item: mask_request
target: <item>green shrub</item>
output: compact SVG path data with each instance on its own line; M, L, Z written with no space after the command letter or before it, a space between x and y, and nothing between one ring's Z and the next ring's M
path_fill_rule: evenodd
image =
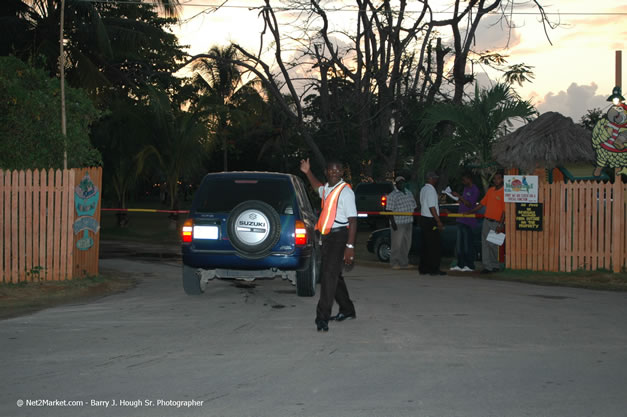
M34 68L14 57L0 57L0 169L32 169L63 168L64 138L61 131L61 113L60 80L48 77L44 71ZM66 87L67 139L68 168L102 165L100 153L91 144L89 138L90 124L100 116L98 111L83 90Z

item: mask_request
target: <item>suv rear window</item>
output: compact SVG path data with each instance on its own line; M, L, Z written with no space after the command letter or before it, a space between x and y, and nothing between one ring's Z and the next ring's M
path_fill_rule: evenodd
M280 214L293 214L294 206L292 187L288 180L274 179L259 179L213 178L205 182L199 192L200 200L196 207L196 211L201 212L229 212L236 206L244 201L253 200L260 200L272 206Z

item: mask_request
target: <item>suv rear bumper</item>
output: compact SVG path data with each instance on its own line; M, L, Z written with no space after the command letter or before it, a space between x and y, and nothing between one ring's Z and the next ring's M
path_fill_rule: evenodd
M184 265L194 268L209 269L248 270L254 271L274 269L289 271L304 270L309 264L312 249L308 248L297 249L289 254L281 253L272 253L263 258L257 259L249 259L239 255L236 251L195 251L189 247L182 246L182 261Z
M283 279L288 279L293 283L295 283L296 277L296 271L284 271L272 268L274 269L256 270L217 269L198 269L196 270L200 277L200 279L206 282L216 278L221 279L234 279L248 281L253 281L257 279L272 279L276 277L280 277Z

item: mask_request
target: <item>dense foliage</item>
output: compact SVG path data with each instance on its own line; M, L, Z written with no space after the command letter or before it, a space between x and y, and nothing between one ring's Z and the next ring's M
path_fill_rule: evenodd
M58 79L49 77L43 70L34 68L14 57L0 57L0 168L6 169L63 168L63 149L67 149L68 167L94 166L101 163L100 153L91 145L89 138L89 126L100 115L87 95L83 90L66 87L67 131L67 142L61 131L61 113L60 84Z
M264 20L270 42L264 45L272 54L273 63L263 61L267 55L249 52L238 45L212 48L191 60L171 29L176 20L176 0L141 1L103 1L65 0L64 40L65 70L68 86L68 152L72 166L98 163L100 159L94 147L102 153L104 196L118 207L125 207L128 198L147 188L167 189L169 207L177 208L181 185L197 184L206 171L235 170L269 170L297 172L300 158L311 156L315 172L321 176L325 157L343 158L350 166L349 180L355 182L385 179L400 171L421 181L422 168L452 172L463 162L489 159L489 146L503 130L497 119L481 119L491 126L462 122L453 113L484 116L478 107L479 101L467 94L475 77L469 62L500 68L507 85L531 80L530 69L522 64L508 65L504 56L488 51L475 51L472 42L480 21L491 13L504 13L511 0L451 0L453 13L444 19L429 13L431 1L420 2L415 13L408 2L358 3L354 20L360 22L340 40L336 28L343 25L346 14L328 13L324 4L297 1L292 4L307 10L297 21L278 20L268 0L259 18ZM61 0L4 0L0 2L0 56L14 56L23 62L19 73L7 68L2 77L2 163L8 167L58 165L64 148L60 130L58 86ZM511 94L507 99L513 107L527 105ZM435 105L448 117L430 118ZM301 39L295 44L293 33L301 33ZM19 65L13 57L5 66ZM189 61L182 77L178 71ZM41 148L33 138L47 144Z

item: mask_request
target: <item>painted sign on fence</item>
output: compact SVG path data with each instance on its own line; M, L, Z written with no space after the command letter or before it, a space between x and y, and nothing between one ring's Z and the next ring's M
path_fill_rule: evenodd
M95 212L98 204L99 194L98 188L91 179L87 172L76 188L75 186L75 206L78 216L73 225L74 235L83 231L83 236L76 243L76 247L80 250L87 250L94 245L94 241L89 235L89 230L96 234L100 227L98 222L94 217Z
M504 201L507 203L538 203L538 176L532 175L504 175Z

